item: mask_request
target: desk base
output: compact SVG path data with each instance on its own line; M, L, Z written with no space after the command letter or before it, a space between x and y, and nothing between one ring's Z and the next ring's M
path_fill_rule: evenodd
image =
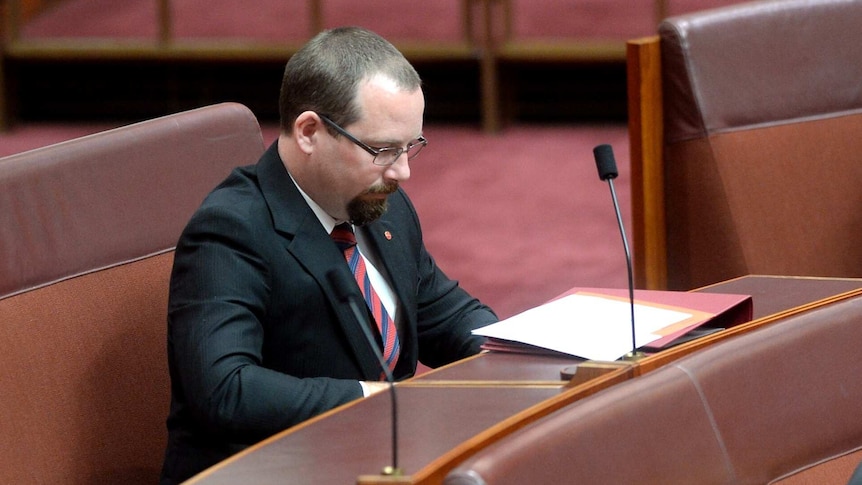
M581 384L618 369L632 366L632 361L587 361L565 367L560 372L561 379L569 381L569 387Z
M408 475L363 475L358 477L357 481L357 485L406 485L413 484L412 478Z

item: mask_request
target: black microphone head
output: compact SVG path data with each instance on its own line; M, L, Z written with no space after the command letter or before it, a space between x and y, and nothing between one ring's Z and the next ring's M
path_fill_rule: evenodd
M612 147L608 144L603 144L595 147L593 150L597 168L600 179L604 181L610 179L616 178L618 174Z

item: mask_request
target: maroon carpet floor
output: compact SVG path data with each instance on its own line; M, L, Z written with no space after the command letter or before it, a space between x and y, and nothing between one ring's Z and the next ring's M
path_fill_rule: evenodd
M412 165L412 179L405 184L422 217L426 242L443 270L506 317L546 301L573 286L622 287L626 282L625 259L607 184L598 180L592 156L592 147L603 142L614 145L621 174L615 183L626 222L630 219L628 144L625 125L591 126L513 126L496 135L487 135L474 126L428 125L425 130L431 145ZM514 38L581 38L626 39L655 32L654 0L512 0ZM173 26L177 38L224 37L271 41L309 37L307 1L260 0L252 5L220 0L173 0ZM324 0L324 26L359 23L395 40L457 40L460 33L460 0L442 0L402 3L393 11L393 1ZM155 37L156 2L149 0L61 0L25 26L23 36L94 36ZM0 157L108 128L107 124L71 125L26 124L0 136ZM668 0L670 15L739 2L730 0ZM269 126L263 128L267 142L276 138L276 128Z
M432 144L412 165L412 178L406 185L420 213L426 233L426 244L450 276L460 279L463 286L490 304L504 317L541 303L574 286L624 286L626 282L625 259L608 186L598 179L591 148L601 142L614 145L621 176L614 182L624 218L630 220L630 207L627 133L624 126L514 127L497 136L482 135L474 130L435 126L425 130Z
M412 177L404 186L413 199L422 220L426 244L444 271L505 317L535 306L574 286L624 287L627 278L624 253L607 184L598 180L591 147L604 142L614 145L621 176L614 183L627 224L630 216L628 145L625 125L540 127L534 126L514 126L494 136L471 126L431 125L425 131L430 144L411 165ZM95 124L81 125L26 124L0 135L0 157L102 130L112 126ZM269 124L263 128L266 142L274 140L278 129Z

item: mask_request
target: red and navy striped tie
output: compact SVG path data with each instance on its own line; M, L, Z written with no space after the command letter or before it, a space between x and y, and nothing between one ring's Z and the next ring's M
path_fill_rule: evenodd
M357 248L355 236L350 223L341 223L332 230L331 237L343 252L346 260L353 274L378 327L383 343L383 356L390 370L394 370L399 356L400 346L395 323L382 304L368 277L365 262Z

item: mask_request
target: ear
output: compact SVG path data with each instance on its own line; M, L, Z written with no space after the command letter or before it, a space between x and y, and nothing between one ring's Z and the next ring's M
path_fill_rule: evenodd
M322 122L317 113L310 111L305 111L298 116L294 121L292 134L297 146L306 154L310 156L316 147L321 130L325 129Z

